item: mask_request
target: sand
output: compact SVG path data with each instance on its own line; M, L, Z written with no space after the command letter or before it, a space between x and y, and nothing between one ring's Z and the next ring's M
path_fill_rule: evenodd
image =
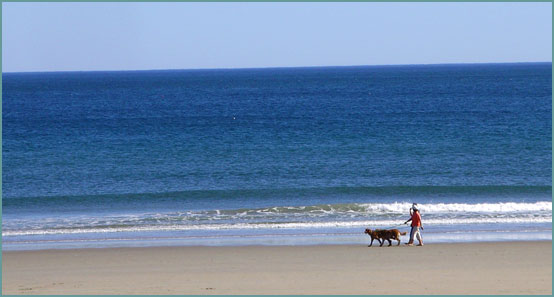
M342 245L310 246L185 247L162 247L21 251L2 252L2 294L253 294L548 294L552 294L552 241L532 242L461 243L453 244L429 244L423 247L374 247Z

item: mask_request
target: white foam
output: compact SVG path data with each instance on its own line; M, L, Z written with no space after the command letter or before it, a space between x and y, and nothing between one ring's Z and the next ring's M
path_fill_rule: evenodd
M7 230L2 232L2 236L42 235L65 234L100 233L131 232L173 231L206 230L222 230L275 229L295 229L320 228L376 227L391 226L408 226L402 224L397 220L383 220L373 221L368 220L364 221L346 221L324 222L262 223L213 224L181 225L145 226L133 226L128 227L83 229L79 228L36 230L17 230L11 231ZM432 225L456 225L479 224L493 224L552 223L552 217L520 217L516 218L464 218L442 219L430 219L424 221L425 226Z
M456 212L474 212L494 213L517 212L552 211L552 202L546 201L540 201L542 202L528 203L517 203L513 202L497 203L481 203L475 204L455 203L445 204L447 203L429 204L419 204L421 212L433 213Z
M217 215L224 214L229 216L236 215L242 215L281 214L285 215L302 214L333 214L348 213L371 214L396 214L407 213L412 205L412 203L404 202L389 203L331 204L324 205L287 207L272 207L260 209L242 210L236 210L216 211ZM422 213L436 214L443 213L498 213L517 212L552 211L552 201L540 201L531 203L521 202L478 203L473 204L469 203L441 203L419 204L419 208Z

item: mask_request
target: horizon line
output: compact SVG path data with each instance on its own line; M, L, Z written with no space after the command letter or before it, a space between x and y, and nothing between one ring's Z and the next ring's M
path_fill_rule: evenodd
M271 69L316 68L333 68L368 67L387 67L410 66L438 66L445 65L443 66L452 65L479 65L502 64L544 64L548 63L552 64L552 61L533 61L531 62L462 62L432 63L410 64L383 64L361 65L338 65L320 66L322 65L314 66L282 66L248 67L232 67L210 68L163 68L141 69L103 70L59 70L37 71L33 70L27 71L2 71L2 74L33 73L51 73L74 72L135 72L158 71L190 71L213 70L254 70Z

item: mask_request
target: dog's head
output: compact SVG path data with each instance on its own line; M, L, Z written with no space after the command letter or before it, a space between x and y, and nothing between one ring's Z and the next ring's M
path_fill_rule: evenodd
M368 228L366 228L364 233L367 234L372 234L372 230Z

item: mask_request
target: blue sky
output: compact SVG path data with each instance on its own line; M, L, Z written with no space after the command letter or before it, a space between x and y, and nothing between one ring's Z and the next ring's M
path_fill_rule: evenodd
M171 69L363 65L458 63L552 61L552 3L547 3L2 3L2 68L3 72L36 71Z

